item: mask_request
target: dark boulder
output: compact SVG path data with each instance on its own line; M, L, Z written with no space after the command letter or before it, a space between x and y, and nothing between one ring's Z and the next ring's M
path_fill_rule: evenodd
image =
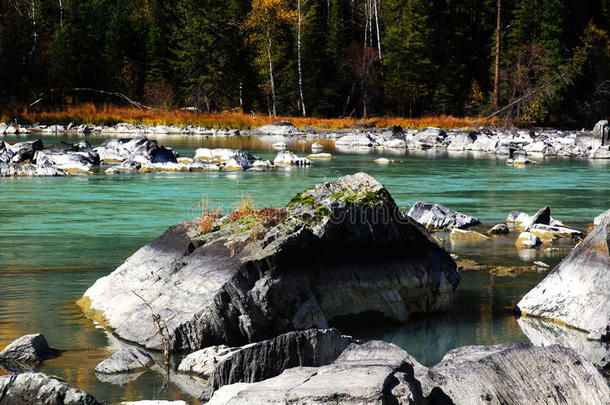
M37 363L49 358L58 356L60 351L50 348L45 338L42 334L32 334L22 336L6 346L2 352L0 352L0 361L7 362L30 363Z
M133 292L140 294L167 324L173 350L192 350L220 344L237 346L270 338L289 331L328 327L330 320L355 318L359 315L372 314L378 319L405 321L413 314L438 311L450 307L459 279L455 263L446 251L440 247L411 219L403 214L385 188L368 174L359 173L315 186L297 194L285 208L242 213L218 219L202 235L200 219L186 220L170 228L156 240L139 250L111 274L98 280L84 295L79 304L87 314L122 338L152 348L161 349L161 341L150 317L150 309Z

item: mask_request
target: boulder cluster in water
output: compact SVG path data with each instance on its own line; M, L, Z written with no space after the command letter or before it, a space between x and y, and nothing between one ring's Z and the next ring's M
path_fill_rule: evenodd
M577 403L605 404L610 396L610 385L598 368L607 364L609 359L599 351L582 353L571 337L573 349L549 344L542 328L531 323L529 316L553 319L589 332L589 338L605 342L610 336L610 255L610 210L596 218L597 226L564 261L520 301L517 309L527 317L520 319L546 347L518 343L462 347L449 351L434 367L426 368L401 348L382 341L359 341L330 327L336 319L355 324L371 317L402 322L414 314L425 314L449 308L460 280L454 260L432 238L426 227L468 233L463 229L480 221L442 206L418 202L407 216L398 207L387 190L376 180L363 172L318 185L297 194L284 208L239 208L224 216L209 213L174 225L153 242L141 248L112 273L96 281L77 302L86 314L123 340L139 345L124 348L96 367L96 374L103 382L122 383L155 364L154 350L190 353L175 365L168 378L179 379L182 373L192 375L191 394L210 404L287 403L344 403L348 404ZM0 392L9 403L24 403L33 398L50 404L98 404L93 397L43 374L29 372L0 378ZM0 352L0 363L39 362L56 353L37 335L23 337ZM507 220L523 230L574 236L544 208L532 216L518 212L511 212ZM160 331L151 318L151 312L163 322L165 330ZM217 159L216 153L202 151L199 155ZM506 232L498 225L494 234Z
M140 135L133 138L120 138L107 140L97 148L92 148L86 139L73 144L61 141L46 149L40 140L9 144L0 140L0 177L89 175L99 172L102 166L107 166L103 171L107 174L114 174L136 172L144 173L167 172L240 171L262 171L294 166L309 166L313 163L307 158L299 157L288 151L280 151L273 162L263 160L247 152L233 149L198 149L194 158L181 157L171 148L159 145L156 140L150 140L146 136Z

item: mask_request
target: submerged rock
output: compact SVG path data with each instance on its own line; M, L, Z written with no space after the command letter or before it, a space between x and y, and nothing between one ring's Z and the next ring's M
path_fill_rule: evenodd
M489 240L489 237L478 232L472 231L467 231L456 228L453 228L448 238L453 241L466 241L477 242Z
M7 362L32 363L37 363L49 358L58 356L60 351L50 348L43 334L31 334L29 335L25 335L17 339L5 347L5 348L0 354L0 361Z
M417 201L411 208L408 213L408 216L414 219L426 227L432 230L449 230L455 228L465 228L480 223L479 219L458 212L438 204L432 204L420 201Z
M300 367L288 369L276 377L252 384L242 383L224 386L214 393L209 404L236 404L255 403L259 404L282 403L314 403L371 404L395 403L399 398L406 403L423 403L421 388L415 378L416 370L425 369L407 353L395 345L380 341L371 341L360 345L351 344L332 364L320 367Z
M198 375L207 378L207 383L203 391L202 398L208 400L216 390L225 385L241 382L251 383L274 377L282 373L285 369L301 366L315 367L331 364L354 339L343 335L335 329L311 329L305 331L289 332L268 340L230 349L225 347L216 350L212 347L190 354L180 363L179 371L192 372L199 369Z
M150 355L142 351L132 347L124 348L114 354L109 358L99 363L95 368L95 372L104 374L127 373L140 371L153 365L154 361Z
M99 403L95 398L85 392L72 387L56 379L41 373L25 373L0 377L0 403L14 405L30 405L34 404L49 405L98 405Z
M440 363L431 368L425 376L420 379L424 397L432 404L532 404L536 403L605 404L610 396L610 387L596 367L574 351L560 346L540 347L517 343L508 343L492 346L465 346L449 351Z
M557 320L574 327L589 332L589 338L599 340L610 339L610 219L606 219L592 231L586 237L580 244L535 287L522 298L517 305L517 310L525 315Z
M371 313L378 319L387 318L403 322L412 314L441 310L449 306L459 279L455 264L447 252L433 242L417 223L403 214L385 188L368 174L359 173L315 186L297 194L283 210L266 209L218 219L207 234L202 234L198 218L186 220L170 228L156 240L139 250L111 274L98 280L84 295L79 304L87 314L122 338L158 350L162 344L150 318L150 310L132 291L142 295L167 324L173 349L197 350L209 346L221 344L236 346L273 337L292 330L328 327L330 320Z

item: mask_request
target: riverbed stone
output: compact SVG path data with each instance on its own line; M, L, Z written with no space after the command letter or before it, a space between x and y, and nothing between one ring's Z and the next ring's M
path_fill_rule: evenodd
M606 211L595 217L593 222L594 226L597 226L601 224L604 220L609 219L610 219L610 209Z
M50 348L43 334L37 333L39 334L33 334L25 335L8 344L0 354L0 361L8 362L31 363L37 363L49 358L58 356L60 353L58 350Z
M282 151L277 154L274 160L274 165L293 166L309 166L313 163L307 158L302 158L298 156L292 152L288 151Z
M416 373L415 369L425 372L425 368L403 350L395 345L380 341L372 341L362 344L352 344L331 364L319 367L297 367L288 369L278 376L256 383L241 383L224 386L214 393L208 404L277 403L320 403L371 404L395 403L397 394L406 404L410 400L416 403L422 403L421 389L415 378Z
M10 162L15 163L20 163L29 160L31 161L34 157L35 152L42 150L44 146L42 141L39 139L37 139L32 141L16 143L13 145L8 145L7 149L8 149L11 156Z
M480 223L479 219L456 211L438 204L432 204L421 201L417 201L411 208L407 215L420 223L430 230L450 230L454 228L465 228Z
M269 209L268 218L252 213L234 220L229 217L219 218L208 233L202 235L199 218L189 219L171 227L157 239L139 250L111 274L100 279L86 291L79 303L85 313L123 339L154 349L161 349L161 341L151 319L150 308L132 292L139 294L151 305L153 312L167 323L172 349L192 351L215 345L237 346L270 338L292 330L327 328L330 321L338 318L355 321L360 314L375 314L376 318L405 322L412 314L436 311L448 308L454 296L459 279L455 263L446 251L432 241L420 225L403 214L382 184L364 172L314 186L296 195L282 211Z
M529 232L521 232L515 242L515 247L522 249L534 249L540 246L542 242L540 238L534 234Z
M303 366L316 367L330 364L355 340L350 337L342 335L337 329L309 329L311 330L289 332L268 340L251 344L238 348L227 348L223 346L218 349L207 348L187 356L179 365L179 371L193 372L199 370L196 374L201 377L207 378L207 383L200 398L207 400L222 386L240 382L252 383L274 377L282 373L285 369Z
M493 235L508 234L510 231L508 227L505 223L501 223L493 226L488 232L491 235Z
M453 228L448 238L453 241L476 242L486 241L489 240L489 237L480 233L475 231L471 231L463 230L457 228Z
M465 346L454 349L445 354L441 362L429 369L428 373L420 379L424 396L433 404L509 404L542 403L549 404L570 403L579 404L605 404L610 396L610 387L605 379L595 366L573 350L556 345L541 347L520 343L508 343L492 346Z
M536 286L523 297L517 305L517 310L524 315L556 320L571 326L589 332L589 339L604 340L610 339L610 256L609 252L610 244L610 220L605 220L591 231L580 244Z
M173 149L158 145L157 141L148 139L145 135L139 135L132 138L124 138L108 139L94 150L99 154L100 159L106 163L136 162L140 164L149 163L177 162L178 154Z
M125 373L138 372L151 366L155 363L152 358L148 353L132 347L128 347L122 349L115 353L109 358L99 363L95 368L95 373L110 374Z
M280 121L274 124L266 125L262 126L254 130L256 133L268 135L275 135L288 136L298 134L299 132L298 128L291 123L287 121Z
M537 318L520 316L517 320L518 325L533 345L546 347L553 345L558 345L572 349L584 357L598 367L610 367L610 343L588 339L587 334L576 329L559 324L555 322Z
M12 375L0 377L0 403L14 405L98 405L99 403L94 397L87 393L72 387L54 378L42 373L33 373L29 372L16 375Z

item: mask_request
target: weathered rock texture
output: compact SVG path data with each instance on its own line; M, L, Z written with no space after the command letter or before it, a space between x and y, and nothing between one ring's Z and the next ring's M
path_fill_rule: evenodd
M122 373L127 373L139 371L148 368L154 364L152 357L148 354L135 348L124 348L114 354L109 358L101 362L96 366L95 371L97 373L109 374Z
M197 350L209 346L221 344L236 346L273 337L291 330L328 327L329 320L364 314L404 321L412 314L448 308L459 280L455 264L446 251L436 245L416 223L402 213L384 187L368 174L359 173L316 186L296 195L283 211L247 212L216 220L208 233L202 235L198 220L187 220L170 228L156 240L138 251L113 273L100 279L87 291L79 302L87 315L97 320L121 338L159 350L161 343L147 306L132 291L141 295L168 326L173 349Z
M99 404L95 398L84 392L71 387L64 383L41 373L23 373L23 374L0 377L0 404L5 405L93 405Z
M610 395L610 387L596 367L574 351L560 346L540 347L523 344L510 343L491 346L466 346L455 349L447 353L441 362L431 368L421 381L424 396L433 404L586 404L606 404Z
M57 356L60 352L58 350L50 348L45 338L42 334L31 334L29 335L25 335L17 339L5 347L5 348L0 354L0 361L8 362L31 363L37 363L49 358Z
M569 403L606 404L610 394L610 386L594 365L572 350L558 346L540 347L524 344L504 344L493 346L470 346L458 348L447 353L441 362L429 369L421 365L407 353L393 344L377 341L372 341L361 345L352 344L330 365L319 367L300 367L288 369L279 376L253 384L241 383L224 386L214 393L209 404L284 404L288 403L347 404L427 404L550 404Z
M352 344L332 364L320 367L300 367L288 369L278 376L261 382L251 384L242 383L225 386L218 390L208 404L236 404L251 403L263 404L308 403L377 404L396 403L397 397L403 399L404 403L422 403L421 388L415 378L416 371L425 369L403 350L392 344L379 341L371 341L361 345Z
M517 309L524 315L558 320L573 327L589 332L589 338L602 340L610 338L610 218L608 218L587 235L585 239L556 267L535 287L522 298L517 305Z
M208 400L216 390L220 387L238 382L255 382L270 378L278 375L286 369L299 366L307 366L316 367L330 364L338 357L353 340L351 337L342 335L337 329L311 329L306 331L289 332L268 340L251 344L238 348L216 351L217 355L210 355L210 348L203 349L187 356L180 364L179 371L191 372L196 371L199 376L207 377L207 384L201 397Z
M407 215L414 219L426 227L432 230L450 230L454 228L464 228L481 223L478 219L458 212L438 204L433 204L417 201L411 208Z
M545 320L538 318L520 317L517 322L523 332L534 345L539 346L550 346L555 344L573 349L578 353L594 364L600 367L610 366L610 343L587 339L587 334L570 327L562 326L550 321Z

